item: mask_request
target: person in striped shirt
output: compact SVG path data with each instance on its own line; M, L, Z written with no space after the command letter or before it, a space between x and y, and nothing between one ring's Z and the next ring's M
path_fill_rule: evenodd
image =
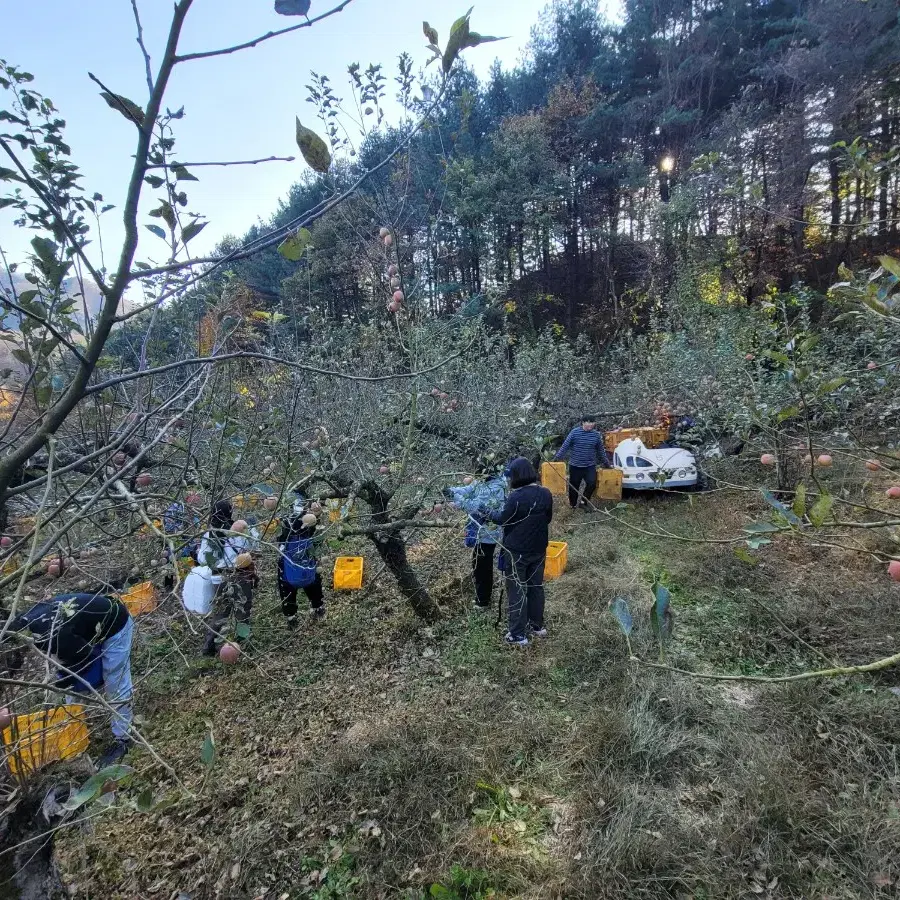
M571 508L575 509L578 504L579 491L583 482L584 488L582 504L586 505L593 495L596 488L597 476L596 469L598 465L609 469L609 460L606 453L603 433L595 429L595 420L593 416L585 415L582 420L582 424L572 429L554 459L558 461L568 457L568 497Z

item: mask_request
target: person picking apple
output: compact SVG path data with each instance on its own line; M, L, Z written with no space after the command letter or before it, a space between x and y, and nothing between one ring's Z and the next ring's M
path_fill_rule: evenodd
M98 764L101 768L120 760L128 751L131 745L129 733L133 718L132 703L133 692L130 662L133 631L133 620L126 606L117 598L97 593L68 593L55 596L35 604L12 620L9 632L29 632L36 649L55 658L64 671L55 686L76 691L83 691L95 685L85 672L98 657L101 661L104 692L114 711L111 727L115 742ZM19 654L15 666L8 656L8 668L21 668L22 660Z
M297 593L301 588L309 599L311 617L321 619L326 615L326 607L323 598L323 583L318 567L316 552L319 541L315 536L318 521L314 513L308 512L304 498L298 493L295 498L291 514L285 518L278 539L279 554L277 576L277 583L282 608L289 630L297 627Z
M210 518L210 526L203 536L197 554L198 563L202 566L208 566L212 572L211 580L215 587L213 602L213 612L206 626L209 632L202 651L204 656L215 656L217 652L217 641L229 620L233 617L237 623L249 626L253 602L253 593L259 581L250 551L250 542L244 534L248 524L242 519L232 521L233 507L229 500L220 500L214 505ZM245 638L238 633L235 640L239 643Z

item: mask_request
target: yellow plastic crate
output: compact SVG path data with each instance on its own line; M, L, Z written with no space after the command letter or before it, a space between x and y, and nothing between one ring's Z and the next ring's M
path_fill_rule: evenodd
M567 471L565 462L543 462L541 465L541 484L548 489L555 495L565 495L567 492Z
M153 582L147 581L134 586L119 597L126 606L132 616L137 616L154 611L157 607L158 601Z
M273 540L277 535L279 531L281 522L279 518L274 518L270 520L267 520L260 529L260 540Z
M595 496L599 499L620 501L622 498L622 483L623 475L621 471L616 469L609 469L597 468L597 485Z
M3 741L7 749L7 761L13 775L27 775L52 762L74 757L85 751L89 744L89 734L82 705L73 704L40 711L35 713L16 716L13 721L3 732Z
M603 435L606 451L612 453L622 440L637 438L642 441L647 448L656 448L668 438L668 429L664 427L651 427L623 428L607 432Z
M335 560L334 575L334 590L358 590L362 588L363 578L363 569L364 561L362 557L339 557Z
M544 580L552 580L558 578L564 573L567 563L567 553L568 545L564 542L551 541L548 545L544 571Z

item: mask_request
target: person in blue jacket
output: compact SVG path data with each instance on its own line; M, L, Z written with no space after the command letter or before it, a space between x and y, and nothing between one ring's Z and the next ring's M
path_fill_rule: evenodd
M490 609L493 590L493 576L495 549L500 539L500 527L490 521L489 516L500 512L505 504L507 493L506 472L493 475L482 481L474 481L470 484L445 489L444 494L459 508L468 514L465 536L465 546L472 548L472 571L476 594L475 605L477 609Z
M549 490L536 484L537 474L531 462L520 456L509 465L510 492L502 511L492 514L490 518L502 527L501 545L503 549L509 612L509 629L505 637L507 643L522 647L529 646L528 632L535 637L544 637L548 634L544 624L544 610L545 600L543 583L544 569L553 511L553 497Z
M603 433L595 429L595 417L586 414L582 420L582 424L572 429L554 459L558 461L568 457L568 496L570 507L574 510L578 504L578 498L582 483L584 483L583 506L587 504L595 492L597 480L596 466L611 467L606 453Z

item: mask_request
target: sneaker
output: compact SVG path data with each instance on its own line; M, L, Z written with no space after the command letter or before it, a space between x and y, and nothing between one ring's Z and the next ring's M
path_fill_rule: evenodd
M205 657L215 657L217 654L217 649L215 644L206 643L202 650L202 655Z
M480 603L477 601L473 601L473 608L477 611L488 611L492 608L490 603L484 604Z
M326 609L325 604L321 606L312 608L310 612L311 618L320 620L325 618L326 614Z
M513 636L510 632L507 632L504 639L507 644L524 648L528 646L529 642L527 637L517 638Z
M547 637L549 633L547 629L542 626L537 628L531 625L530 624L529 629L532 637L543 638Z
M298 625L297 618L296 616L290 616L286 618L286 626L289 631L293 631L297 629Z
M115 763L122 759L127 753L132 745L132 741L128 739L120 739L115 742L98 761L98 768L102 769Z

